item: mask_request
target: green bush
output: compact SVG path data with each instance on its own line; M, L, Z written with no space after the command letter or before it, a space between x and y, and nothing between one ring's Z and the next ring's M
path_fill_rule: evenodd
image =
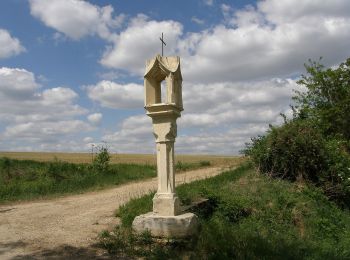
M297 95L293 98L296 101L299 112L299 116L310 119L321 129L325 136L339 137L348 141L350 140L350 83L350 57L345 62L341 63L337 68L326 68L318 62L309 61L309 64L304 64L308 75L302 75L301 79L297 83L307 88L307 91L296 92ZM350 147L348 142L348 151L350 151Z
M350 58L335 68L326 68L318 62L309 62L305 67L308 75L302 75L298 83L304 87L306 91L297 91L293 99L297 102L293 110L293 119L289 121L285 119L284 125L277 127L273 127L263 136L253 138L251 143L244 152L250 156L261 172L277 177L293 180L302 179L310 181L323 189L324 193L330 198L339 202L340 204L350 206L350 116Z
M188 163L188 162L177 161L175 165L175 170L178 171L183 171L194 170L203 167L207 167L211 166L211 163L212 162L203 160L203 161L196 162L192 162Z
M349 206L350 160L349 156L344 149L342 149L341 141L333 139L327 140L323 135L321 131L308 120L294 119L279 127L271 127L265 136L261 136L252 140L253 142L245 149L245 154L249 156L258 168L260 172L275 177L286 179L293 181L298 180L304 180L309 181L322 188L327 195L332 199Z
M204 167L212 165L211 164L211 162L209 161L200 161L199 163L201 167Z
M326 160L325 141L320 132L306 121L296 120L287 123L280 127L271 127L267 134L258 138L254 139L252 145L244 152L249 155L260 171L268 174L274 177L280 177L291 180L302 179L309 179L315 182L319 182L321 170L326 167Z
M98 147L98 152L96 156L93 161L93 165L92 163L94 169L100 172L107 172L109 168L110 156L109 152L107 147L103 146L102 147Z
M181 162L182 161L177 161L177 163L175 165L175 169L178 171L185 171L195 168L194 166L195 166L194 164Z

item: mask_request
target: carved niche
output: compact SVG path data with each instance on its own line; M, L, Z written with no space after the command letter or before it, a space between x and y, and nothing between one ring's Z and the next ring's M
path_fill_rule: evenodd
M148 60L146 64L146 71L144 76L145 96L145 108L152 106L163 104L168 105L174 105L181 111L183 110L182 95L182 78L180 66L180 57L176 56L165 57L158 55L154 59ZM165 103L162 102L161 83L165 80L166 86L166 96Z

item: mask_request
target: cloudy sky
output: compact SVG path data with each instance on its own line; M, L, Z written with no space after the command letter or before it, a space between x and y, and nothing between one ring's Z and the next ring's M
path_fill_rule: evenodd
M155 0L113 0L0 0L0 151L89 151L92 143L108 142L112 152L125 153L154 153L154 147L151 120L145 115L143 97L143 77L145 61L162 51L159 37L163 31L166 43L165 55L180 55L183 79L184 112L178 122L178 136L175 150L180 153L209 154L237 154L252 137L264 132L269 124L281 123L280 112L289 114L293 89L301 89L295 82L304 71L303 64L309 59L317 60L322 55L324 65L335 66L350 56L350 0L264 0L260 1L226 0Z

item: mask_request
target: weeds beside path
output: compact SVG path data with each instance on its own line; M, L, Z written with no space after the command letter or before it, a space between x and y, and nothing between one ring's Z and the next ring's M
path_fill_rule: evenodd
M127 184L111 189L71 196L45 201L23 203L0 206L0 259L7 259L13 258L20 259L32 258L37 259L44 259L50 256L55 257L55 254L60 257L65 258L65 254L71 252L76 260L79 255L82 259L97 258L96 252L91 247L98 233L103 230L114 227L118 221L114 216L114 210L131 199L148 193L155 190L157 185L156 178L146 180ZM177 184L183 183L214 176L222 172L223 169L219 167L211 167L177 174L176 179Z

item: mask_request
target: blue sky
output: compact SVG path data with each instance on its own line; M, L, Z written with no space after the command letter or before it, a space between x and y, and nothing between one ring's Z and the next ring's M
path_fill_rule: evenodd
M291 114L289 106L294 89L303 89L295 83L297 79L304 71L303 64L309 59L317 59L322 55L324 64L333 67L349 57L350 2L346 0L306 0L297 3L291 0L235 1L204 0L178 1L135 1L27 0L2 0L0 4L0 151L89 151L91 145L106 141L113 152L126 153L154 153L154 143L151 123L143 108L143 75L145 61L161 51L159 37L163 31L166 40L165 55L180 55L182 64L184 105L183 116L178 121L177 152L199 154L237 154L252 137L264 132L269 124L281 123L280 113Z

